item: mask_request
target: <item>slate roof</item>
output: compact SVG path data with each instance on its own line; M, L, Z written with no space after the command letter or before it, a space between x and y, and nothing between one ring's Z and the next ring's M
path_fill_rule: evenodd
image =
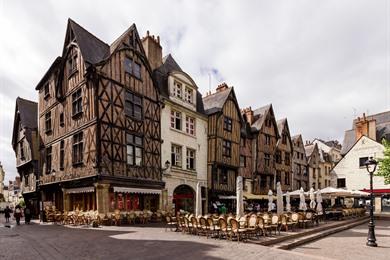
M252 124L252 130L255 131L259 131L264 123L266 118L265 116L268 112L272 105L270 104L267 105L262 107L261 107L253 111L254 113L254 121Z
M282 118L284 119L281 119L277 121L277 125L279 133L279 135L282 135L282 132L285 125L287 121L287 118Z
M290 138L294 141L295 141L301 138L301 134L298 134L293 136Z
M20 119L22 127L27 128L33 129L37 129L38 127L37 119L38 115L38 103L25 99L18 97L16 100L16 105L20 115Z
M213 114L222 110L223 106L228 98L233 88L229 86L229 88L219 91L218 91L203 98L204 109L206 114L208 115Z
M174 59L172 55L170 54L169 54L163 58L163 64L158 68L153 71L153 77L157 86L162 97L167 98L169 98L168 77L171 72L181 72L187 75L190 77L187 73L185 73ZM196 93L196 98L197 112L204 114L205 113L204 106L201 93L197 90Z
M315 144L308 144L310 145L305 145L304 149L305 147L305 150L306 156L309 157L311 156L315 148Z
M110 46L85 29L70 18L68 20L69 25L73 32L82 55L85 62L91 64L95 64L101 61L105 58L110 54Z

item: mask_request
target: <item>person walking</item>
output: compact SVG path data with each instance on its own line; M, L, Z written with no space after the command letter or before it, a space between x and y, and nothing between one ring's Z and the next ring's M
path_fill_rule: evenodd
M15 208L14 216L16 220L17 225L20 225L20 219L22 215L22 212L20 204L19 206L18 204Z
M31 216L31 211L28 205L27 205L25 209L24 210L25 223L28 224L30 224Z
M10 206L6 206L5 210L4 211L5 215L6 223L9 223L9 221L11 214L12 211L11 210L9 207Z

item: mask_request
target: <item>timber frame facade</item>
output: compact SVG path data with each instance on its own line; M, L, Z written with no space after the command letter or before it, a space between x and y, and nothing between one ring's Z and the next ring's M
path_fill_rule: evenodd
M203 101L205 112L208 116L208 148L207 171L208 193L208 198L211 203L222 200L229 206L234 200L229 200L228 196L235 195L236 191L236 179L239 173L240 161L239 163L240 153L240 143L242 123L242 118L233 87L228 87L226 83L218 85L215 93L204 96Z
M250 107L242 110L246 123L250 126L250 130L252 138L252 159L253 163L252 182L252 193L258 195L266 195L270 189L275 191L276 187L275 155L278 141L280 137L273 109L271 104L254 110Z
M303 136L299 134L292 137L293 147L293 161L293 190L296 190L301 188L301 187L306 191L310 189L309 182L308 170L306 152L305 153L304 143L302 137Z
M277 123L280 138L278 139L277 144L275 155L276 184L277 182L281 182L282 190L285 191L292 191L292 163L293 149L293 145L288 124L287 118L283 118L285 119L278 120Z
M155 210L160 208L161 191L164 187L161 171L161 141L159 93L153 82L151 67L136 28L134 24L110 45L103 42L69 18L62 56L57 58L39 83L36 88L39 92L39 128L41 144L41 188L43 192L43 200L48 206L54 205L61 210L73 210L77 208L84 210L96 210L100 213L106 213L115 209L127 210L136 209L148 209Z
M37 119L37 115L38 103L18 97L16 100L16 104L12 140L12 146L15 153L16 161L16 169L20 176L21 184L21 192L26 203L34 216L37 216L39 212L39 195L37 191L37 183L39 172L39 150L38 128Z

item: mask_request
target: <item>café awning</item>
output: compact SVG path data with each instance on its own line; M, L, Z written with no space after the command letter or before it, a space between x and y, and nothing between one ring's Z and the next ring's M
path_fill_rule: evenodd
M74 188L66 189L65 192L66 194L70 194L85 193L90 193L95 191L95 190L94 186L89 186L87 187Z
M121 193L130 193L147 194L156 194L160 195L161 194L161 190L153 189L134 188L122 187L114 187L114 192Z
M243 197L244 195L245 199L250 200L268 200L268 195L259 195L246 192L244 192ZM274 197L275 200L276 198L276 196L272 196Z
M232 195L230 196L222 195L218 195L218 198L221 199L230 200L228 199L235 200L236 198L237 197Z

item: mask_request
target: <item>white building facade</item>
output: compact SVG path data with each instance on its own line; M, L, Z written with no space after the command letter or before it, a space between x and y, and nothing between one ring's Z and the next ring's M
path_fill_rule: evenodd
M370 156L377 160L383 157L383 153L384 149L383 145L372 139L366 136L362 136L357 141L333 169L332 187L345 188L349 190L361 190L369 192L370 186L370 182L369 175L365 166L364 163ZM385 185L383 177L374 174L373 181L373 187L375 195L375 209L377 212L384 211L390 211L390 185Z
M164 107L161 116L161 136L163 140L162 147L162 167L166 169L169 161L169 167L163 173L163 180L165 183L165 189L163 193L163 208L170 211L175 211L182 210L190 212L195 212L195 198L197 185L199 181L202 187L203 209L206 210L207 203L206 199L207 177L207 116L202 112L203 106L201 96L197 89L196 85L189 75L182 71L170 54L164 60L162 65L158 70L165 74L164 84L160 84L160 88L167 88L162 90Z

